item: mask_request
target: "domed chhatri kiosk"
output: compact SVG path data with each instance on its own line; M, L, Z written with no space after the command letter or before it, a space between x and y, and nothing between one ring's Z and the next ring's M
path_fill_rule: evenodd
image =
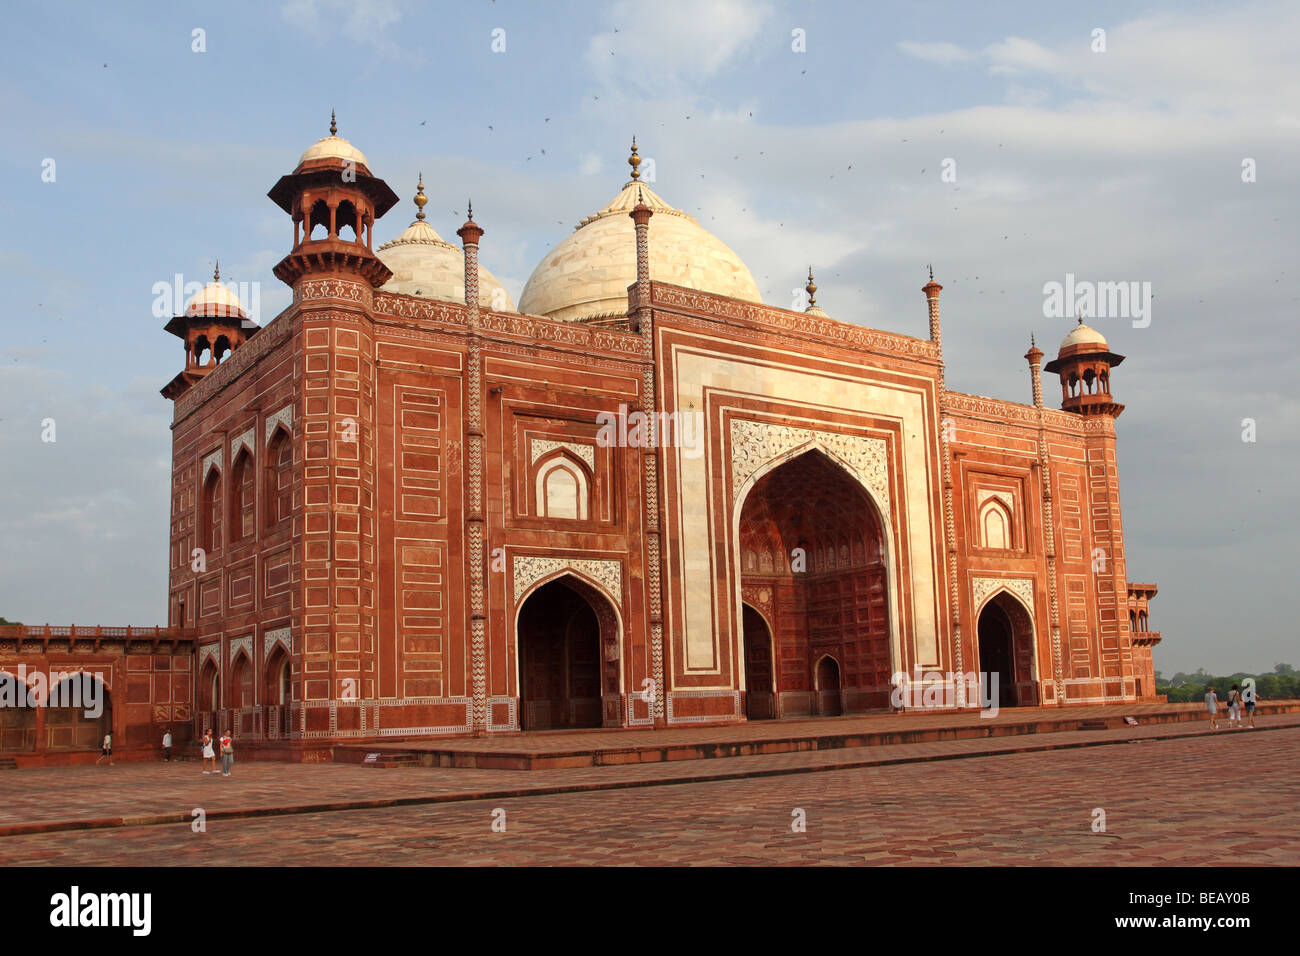
M1120 508L1112 372L1122 361L1099 333L1079 323L1046 368L1063 382L1061 409L1043 403L1041 350L1028 350L1030 403L1009 402L950 390L934 274L923 287L928 335L918 338L839 321L808 270L805 311L765 306L740 255L642 182L634 142L629 181L540 259L516 303L480 259L488 233L470 214L449 242L428 222L422 175L410 226L380 245L373 231L399 199L333 123L268 194L292 221L292 240L273 272L293 290L292 304L260 329L216 277L166 327L186 343L183 369L162 392L174 402L169 623L193 634L194 727L232 727L250 749L291 760L329 759L334 744L585 727L668 727L889 710L900 682L922 682L947 699L963 673L997 675L999 706L1063 706L1154 699L1151 647L1159 634L1132 627L1156 586L1128 584ZM601 423L638 416L661 427L621 429L612 441Z

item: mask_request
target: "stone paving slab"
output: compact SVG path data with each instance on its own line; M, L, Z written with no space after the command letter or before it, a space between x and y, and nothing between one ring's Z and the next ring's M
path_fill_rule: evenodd
M715 779L658 788L528 795L502 799L231 820L209 819L206 831L195 834L188 824L11 836L0 841L0 863L7 865L121 866L626 865L911 865L1296 866L1300 858L1300 728L1278 728L1268 732L1189 733L1127 745L1059 748L965 760L867 766L832 772L814 771L762 779ZM1093 832L1098 809L1105 811L1105 832ZM798 813L807 821L803 833L791 828ZM506 832L492 831L503 810ZM377 779L392 779L394 772L368 771Z
M716 761L693 761L534 771L524 776L509 770L403 768L387 769L341 764L297 764L237 761L233 777L202 774L198 763L148 763L36 769L0 774L0 838L64 830L115 828L190 821L194 807L202 808L209 819L298 814L645 787L796 774L1080 747L1101 747L1132 742L1215 734L1203 722L1168 725L1152 724L1108 730L957 740L823 751L803 751ZM1218 731L1219 735L1248 736L1300 726L1300 718L1257 718L1258 730Z

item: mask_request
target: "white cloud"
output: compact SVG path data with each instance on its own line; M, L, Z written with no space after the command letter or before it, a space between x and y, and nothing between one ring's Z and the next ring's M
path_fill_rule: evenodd
M918 59L946 66L969 62L977 58L978 54L967 50L951 42L925 42L903 41L897 44L900 50Z
M610 90L661 94L682 89L711 76L753 46L773 12L771 5L743 0L660 0L651 4L640 0L621 0L608 9L605 20L612 26L606 31L592 36L585 57L599 84Z

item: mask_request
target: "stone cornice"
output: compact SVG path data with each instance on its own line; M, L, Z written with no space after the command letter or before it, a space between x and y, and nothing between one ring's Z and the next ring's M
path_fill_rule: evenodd
M1006 424L1022 423L1027 427L1037 428L1038 422L1038 410L1033 406L959 392L946 391L947 410L952 413L977 417L984 416ZM1054 409L1043 409L1043 422L1045 426L1080 434L1085 428L1085 420L1080 416Z
M811 338L846 348L910 357L939 362L938 347L931 341L878 330L804 312L793 312L758 303L746 302L695 290L652 282L650 300L651 307L668 310L684 310L694 316L727 322L751 323L768 332L781 332L801 341Z

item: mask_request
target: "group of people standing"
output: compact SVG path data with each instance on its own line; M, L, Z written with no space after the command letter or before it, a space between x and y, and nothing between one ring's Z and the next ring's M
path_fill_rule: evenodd
M216 744L220 751L221 761L221 776L230 777L234 759L233 736L229 731L224 731ZM217 773L216 756L216 750L214 746L214 740L211 730L205 730L201 740L204 774Z
M1246 729L1254 729L1254 714L1256 706L1255 694L1251 688L1247 688L1248 692L1245 696L1235 683L1231 689L1226 702L1228 707L1230 729L1239 729L1242 725L1242 710L1244 709L1249 721ZM1219 697L1212 686L1207 689L1205 699L1209 720L1215 730L1219 729L1218 709Z

